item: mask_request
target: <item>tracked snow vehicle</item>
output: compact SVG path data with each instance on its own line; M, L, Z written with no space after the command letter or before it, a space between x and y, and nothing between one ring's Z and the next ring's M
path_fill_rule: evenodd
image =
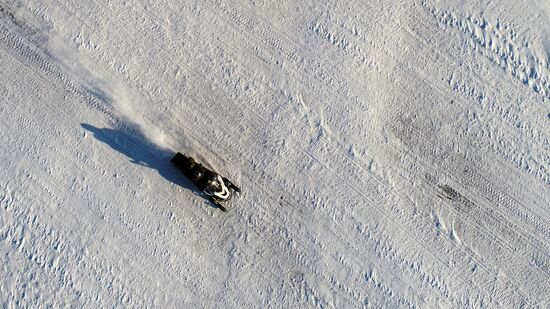
M205 194L206 194L211 201L221 210L225 212L228 210L220 203L230 200L235 192L240 193L240 189L231 182L228 179L205 167L201 164L195 161L192 157L188 157L178 152L172 159L171 162L183 172L185 176Z

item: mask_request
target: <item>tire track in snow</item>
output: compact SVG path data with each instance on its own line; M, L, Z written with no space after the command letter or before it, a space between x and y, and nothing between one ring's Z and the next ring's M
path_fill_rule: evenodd
M457 163L463 161L461 157L453 155L452 151L447 152L447 153L453 158L445 158L439 157L442 161L436 164L441 166L447 170L454 169L456 172L447 174L452 178L467 187L479 189L486 188L485 190L481 191L482 196L490 201L491 197L484 192L493 192L497 194L498 205L502 205L504 203L509 205L507 209L512 210L521 211L521 207L512 207L512 205L518 203L513 198L507 197L501 190L491 190L490 183L487 179L485 184L475 185L466 185L466 183L475 183L484 178L481 173L478 173L476 178L472 175L469 181L465 181L465 179L459 178L453 175L458 175L463 174L464 168L461 169ZM507 243L510 247L513 244L517 245L526 243L529 244L539 252L543 254L548 251L539 245L544 243L542 239L532 239L536 234L523 235L519 235L515 238L508 241L504 239L502 235L517 235L516 228L501 226L506 230L500 233L492 232L492 234L503 243ZM496 208L493 208L494 213L492 216L490 212L486 212L482 206L478 209L483 213L487 213L487 217L486 221L495 221L494 214L497 214L499 219L503 220L511 215L516 217L528 219L537 220L528 214L524 215L518 214L508 213L507 216ZM423 136L418 134L416 129L411 130L411 124L407 124L407 130L408 134L413 134L431 144L423 149L432 149L436 147L433 141L428 140ZM534 225L539 228L538 232L541 233L548 234L546 227L543 223L538 223L531 223L526 226ZM526 261L533 267L540 268L529 259ZM473 165L468 165L470 173L473 171L477 171ZM420 146L419 141L421 140L416 140L415 144ZM409 147L410 152L411 151L416 148ZM543 271L548 275L548 270ZM517 237L523 238L518 241ZM510 282L509 284L515 285L515 283ZM478 211L476 215L481 214ZM518 276L524 273L522 271ZM522 255L520 251L520 258ZM492 266L496 269L499 268ZM422 163L417 160L417 162Z

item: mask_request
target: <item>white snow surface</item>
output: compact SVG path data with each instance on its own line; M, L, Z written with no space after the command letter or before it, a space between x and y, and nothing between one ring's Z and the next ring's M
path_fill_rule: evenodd
M550 3L546 0L457 1L419 0L338 1L248 0L155 1L91 0L0 0L0 304L5 308L44 307L235 308L550 308ZM176 151L191 155L240 186L243 193L226 204L227 214L214 207L169 161Z

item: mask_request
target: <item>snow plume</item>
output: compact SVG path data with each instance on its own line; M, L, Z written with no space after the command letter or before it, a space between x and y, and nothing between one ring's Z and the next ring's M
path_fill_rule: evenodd
M174 144L172 140L163 130L143 116L145 113L145 103L127 87L115 77L108 73L98 70L98 66L93 61L69 46L60 38L54 35L49 35L48 40L48 50L55 61L64 68L64 71L69 74L71 78L83 85L99 100L109 106L115 117L128 127L138 130L139 135L142 135L159 148L163 150L168 151Z

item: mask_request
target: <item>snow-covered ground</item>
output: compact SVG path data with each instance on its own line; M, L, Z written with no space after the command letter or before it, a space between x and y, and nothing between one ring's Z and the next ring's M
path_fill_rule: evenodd
M29 307L286 308L550 308L550 3L546 0L457 1L417 0L340 1L252 0L151 1L97 0L0 0L0 303L7 308ZM208 164L242 188L243 194L227 204L227 214L213 207L168 161L179 150Z

